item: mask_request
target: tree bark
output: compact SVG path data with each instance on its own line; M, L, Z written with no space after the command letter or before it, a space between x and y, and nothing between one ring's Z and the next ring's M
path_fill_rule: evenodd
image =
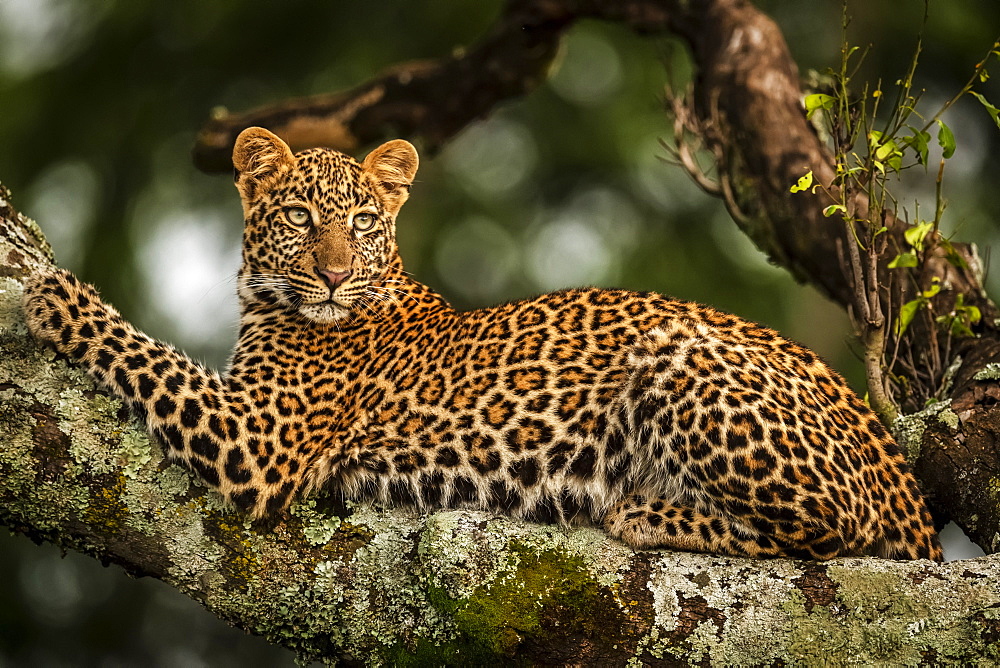
M52 259L38 228L16 213L5 192L0 195L0 428L6 446L0 455L0 524L122 566L134 574L158 577L187 593L225 620L313 658L466 663L513 660L544 664L759 664L818 663L838 656L861 662L918 663L1000 660L1000 559L996 555L948 564L846 558L825 563L744 560L694 554L631 550L596 531L527 524L483 513L451 511L419 516L364 506L333 515L314 499L299 503L274 526L253 525L225 508L186 473L165 463L158 446L79 370L28 339L20 314L21 277ZM839 235L808 195L789 199L787 187L808 168L823 178L830 158L803 118L794 66L773 23L744 1L601 3L565 0L512 0L489 36L460 55L395 71L348 93L214 120L199 139L200 165L221 167L234 134L249 124L265 124L297 145L320 143L348 150L391 135L421 135L434 147L504 98L534 86L567 26L584 16L622 22L640 32L673 30L689 42L699 72L694 109L723 171L730 202L746 232L771 256L842 303L849 303L851 282L835 259ZM900 423L899 436L938 507L955 516L978 544L993 552L1000 529L996 490L1000 352L991 323L996 314L974 272L950 273L951 284L982 306L990 325L962 349L949 400Z

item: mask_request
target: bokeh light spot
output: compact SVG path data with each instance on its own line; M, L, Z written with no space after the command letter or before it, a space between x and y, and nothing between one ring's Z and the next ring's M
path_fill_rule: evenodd
M507 230L494 221L484 217L476 216L448 229L438 246L435 257L437 269L450 290L473 302L489 301L493 295L504 292L511 282L518 266L518 249L514 239Z

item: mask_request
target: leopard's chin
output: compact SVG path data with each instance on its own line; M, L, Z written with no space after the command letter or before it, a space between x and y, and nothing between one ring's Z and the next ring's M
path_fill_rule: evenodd
M351 309L341 304L331 301L318 303L300 305L298 309L300 314L309 320L321 324L330 324L347 319L352 315Z

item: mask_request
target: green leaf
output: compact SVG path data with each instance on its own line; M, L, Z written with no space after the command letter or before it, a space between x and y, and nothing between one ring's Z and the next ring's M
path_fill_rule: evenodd
M973 338L975 335L966 323L959 317L951 315L943 315L934 319L936 323L948 329L950 335L954 338Z
M797 183L790 188L790 192L794 193L806 191L812 185L813 179L813 172L810 171L798 179Z
M816 93L818 94L811 94L806 96L804 102L807 113L807 119L811 119L815 112L820 109L832 109L835 103L835 98L829 95Z
M914 267L918 266L918 260L916 254L911 252L903 253L898 255L888 264L888 268L897 268Z
M931 286L925 291L921 292L921 296L926 300L932 298L940 292L941 286L939 277L933 277Z
M917 130L911 127L914 131L914 135L905 137L901 140L907 145L913 148L917 153L919 163L926 166L928 157L928 147L931 137L929 133Z
M922 298L918 298L906 303L901 307L900 312L895 325L895 332L896 336L901 336L912 322L918 311L925 302Z
M846 214L847 210L845 206L841 204L833 204L823 209L823 217L830 217L839 211L840 213Z
M958 293L956 297L954 311L958 314L963 315L966 320L971 324L975 324L979 322L982 316L981 311L979 308L973 305L966 305L964 302L964 294Z
M955 153L956 147L955 137L949 127L942 120L936 120L939 127L937 140L943 151L943 158L948 159Z
M923 221L904 230L904 237L908 244L919 252L923 250L923 244L927 236L933 229L933 222Z
M946 258L949 263L956 267L964 270L969 268L967 263L964 259L955 249L951 242L942 236L939 241L939 242L946 252Z
M889 139L889 141L878 146L875 152L876 158L883 161L898 152L898 150L895 141Z
M974 332L962 321L957 318L952 321L951 334L954 338L975 338Z
M1000 109L991 104L980 94L973 91L969 91L971 95L977 98L983 105L994 121L997 126L1000 127Z

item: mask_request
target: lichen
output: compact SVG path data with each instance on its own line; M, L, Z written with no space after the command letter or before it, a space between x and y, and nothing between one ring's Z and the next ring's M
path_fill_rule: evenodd
M9 200L10 194L6 187L0 182L0 223L3 233L0 237L0 257L9 258L13 255L19 258L21 267L28 266L51 265L54 261L53 249L42 232L36 221L14 210ZM4 265L3 269L11 269Z
M116 484L108 487L95 487L91 496L89 504L83 513L83 520L92 526L98 526L114 535L121 533L129 515L129 509L123 501L125 486L125 475L118 475Z
M154 456L151 444L146 440L146 446L150 459L133 467L134 475L127 475L128 463L123 468L125 488L122 498L123 504L140 511L129 513L125 521L130 529L146 535L156 534L162 519L163 509L174 509L175 514L184 507L176 505L177 499L188 493L191 485L191 474L176 466L170 466L161 470L155 465L160 460ZM129 432L129 437L141 442L147 438L143 432Z
M792 577L775 577L788 567L787 576L802 572L794 562L781 562L781 569L740 566L737 560L700 559L693 557L665 557L649 583L658 607L657 620L670 620L653 631L641 646L655 656L678 655L669 632L677 628L681 610L678 600L701 592L717 620L725 619L721 633L716 633L717 622L702 621L685 640L683 655L686 660L706 659L712 665L821 664L834 657L859 665L888 662L897 665L919 664L925 656L947 658L994 655L998 647L985 630L972 636L967 625L970 609L995 611L1000 604L1000 595L992 585L1000 562L988 558L939 566L921 562L895 562L877 559L846 559L830 562L821 568L837 586L835 599L827 605L813 605L808 612ZM710 569L714 584L705 590L694 583L702 569ZM927 577L927 569L941 569L940 577ZM722 593L713 597L713 588Z
M152 458L152 453L149 438L132 431L127 431L122 435L120 448L122 471L124 476L133 479L137 477L140 469L149 463Z
M608 584L623 565L610 556L632 552L618 545L595 557L575 550L601 537L591 529L570 531L515 522L483 513L449 511L423 516L362 506L344 520L327 545L319 548L321 554L336 554L335 543L354 540L359 531L369 541L349 552L316 560L305 577L278 591L250 591L225 603L227 609L239 608L243 617L258 620L252 630L299 651L303 660L318 658L327 644L348 656L361 657L374 664L411 665L466 663L491 657L512 660L507 651L527 636L537 641L560 631L559 620L574 624L589 624L587 635L622 626L622 605ZM612 564L596 577L590 563Z
M882 560L842 560L828 568L829 577L839 584L838 597L850 614L850 625L841 621L840 639L847 648L856 648L858 656L903 665L917 665L929 651L940 661L966 656L988 656L996 652L995 642L976 633L970 633L967 616L973 609L994 610L998 604L995 583L997 563L986 558L933 566L925 562L900 563ZM927 577L926 570L936 568L937 576Z
M67 518L77 516L89 503L87 489L73 484L79 473L71 467L53 464L45 468L39 468L38 457L47 459L57 456L58 445L52 444L64 437L56 424L39 422L37 406L56 403L61 389L79 379L79 374L54 367L51 353L40 349L27 341L27 331L20 316L21 284L9 278L0 277L0 348L5 352L0 358L0 386L6 388L0 392L0 422L3 426L4 440L0 453L0 496L4 501L1 514L11 520L30 526L39 534L56 530Z
M69 470L39 471L34 434L36 423L30 412L33 401L15 390L0 391L0 423L4 430L3 447L0 447L0 515L17 525L31 526L37 533L42 534L57 530L66 520L84 509L89 501L86 489L72 484L76 474ZM0 374L0 385L6 382Z
M171 562L168 573L179 582L198 582L211 592L212 584L223 580L216 564L224 555L223 548L206 534L201 513L189 512L185 514L185 521L173 523L174 533L162 536Z
M993 362L995 363L988 363L973 376L973 380L981 381L1000 380L1000 363Z
M939 421L952 429L958 429L960 425L960 421L959 417L950 407L946 407L939 412L937 416Z
M22 337L28 332L21 315L21 300L24 288L20 282L9 277L0 276L0 336L11 337Z
M992 477L989 481L987 487L987 491L995 503L1000 501L1000 478Z
M743 657L747 664L769 663L784 644L782 630L787 630L796 616L804 613L802 602L794 603L795 583L791 580L799 574L792 561L772 562L767 569L761 569L757 561L675 553L665 553L656 563L649 585L654 604L655 624L646 645L660 655L687 655L692 652L706 657L711 663L724 664L731 662L733 657ZM677 645L684 604L682 600L702 599L709 610L719 611L715 622L707 618L691 629L681 645ZM773 606L774 601L784 601L793 600L791 607ZM732 607L735 601L739 601L739 607ZM716 624L722 623L721 633Z
M953 385L958 373L961 369L964 361L962 355L955 355L942 375L941 383L941 387L939 392L939 396L951 396Z
M895 420L892 426L892 430L897 442L902 449L908 461L915 462L919 457L923 435L927 427L929 420L936 417L945 424L954 428L958 428L958 416L950 409L951 401L946 401L933 403L921 411L907 415L902 415Z
M85 395L80 389L71 387L63 390L54 406L60 430L71 438L69 451L74 460L87 466L89 470L97 474L104 474L116 471L120 468L117 445L123 433L120 421L117 417L117 413L121 406L119 401L100 394Z
M340 518L334 515L318 512L316 508L316 501L311 497L292 504L290 514L301 522L301 530L308 543L312 545L324 545L329 542L337 531L341 524Z
M0 449L0 470L3 474L3 480L8 496L14 497L27 485L32 483L35 477L31 454L32 445L31 432L33 420L27 415L28 403L13 389L0 391L0 423L7 427L3 445Z

